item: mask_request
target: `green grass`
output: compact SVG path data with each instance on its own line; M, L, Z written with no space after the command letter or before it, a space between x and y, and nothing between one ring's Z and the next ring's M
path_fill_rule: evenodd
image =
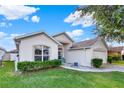
M120 87L124 87L124 73L120 72L115 72L101 73L97 73L83 72L70 70L59 68L52 69L40 71L38 72L27 73L19 75L14 74L14 65L11 61L10 63L5 62L4 65L4 67L0 67L0 87L8 88L9 87L13 88L17 87L24 88L22 87L29 88L45 88L43 87L51 88L55 87L60 88L60 87L65 88L69 88L73 87L73 88L77 87L84 88L90 87L91 88L103 88L113 87L115 88Z
M124 61L116 61L111 64L117 65L124 66Z

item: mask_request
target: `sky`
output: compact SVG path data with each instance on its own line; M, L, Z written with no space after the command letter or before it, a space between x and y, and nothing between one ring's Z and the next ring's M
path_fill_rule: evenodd
M65 6L56 6L58 5L50 6L43 5L39 6L26 6L20 5L22 6L0 6L0 47L2 47L9 51L15 49L15 43L13 39L14 37L22 35L28 33L40 31L44 31L50 35L54 35L61 32L66 31L69 36L75 40L75 42L86 40L96 37L96 36L93 32L95 28L95 24L93 24L92 14L88 14L85 16L81 18L80 17L81 12L75 10L80 6L69 6L71 5Z

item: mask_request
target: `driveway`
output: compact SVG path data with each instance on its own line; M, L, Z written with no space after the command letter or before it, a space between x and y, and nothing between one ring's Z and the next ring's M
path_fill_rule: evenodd
M75 67L68 64L65 64L62 66L61 67L68 69L80 71L89 72L110 72L115 71L124 72L124 66L121 66L109 64L104 65L100 68L87 67L81 66Z

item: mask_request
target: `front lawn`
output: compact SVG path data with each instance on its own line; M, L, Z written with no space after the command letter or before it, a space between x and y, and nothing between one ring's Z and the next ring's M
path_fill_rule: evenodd
M4 67L0 67L0 87L5 87L3 88L10 87L14 87L12 88L19 87L21 88L26 87L30 88L32 87L37 88L37 87L41 88L45 87L49 88L50 87L58 87L56 88L63 87L63 88L78 87L84 88L91 87L99 87L103 88L108 87L124 87L124 73L120 72L116 72L100 73L82 72L70 70L59 68L51 69L37 72L27 73L20 75L15 75L14 72L14 64L12 62L8 63L4 63Z
M124 61L114 61L116 62L112 62L112 64L117 65L124 66Z

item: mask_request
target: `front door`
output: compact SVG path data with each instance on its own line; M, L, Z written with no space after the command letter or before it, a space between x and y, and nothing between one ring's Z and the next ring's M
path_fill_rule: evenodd
M122 55L122 60L124 60L124 55Z

